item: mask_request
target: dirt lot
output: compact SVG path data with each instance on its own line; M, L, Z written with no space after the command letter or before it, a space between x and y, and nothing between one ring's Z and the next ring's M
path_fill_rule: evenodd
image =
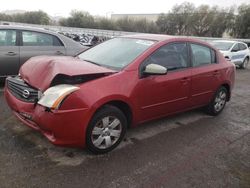
M198 110L185 113L145 124L137 128L129 130L126 138L119 148L108 154L95 156L83 150L57 147L52 145L39 133L24 126L12 116L4 100L2 89L0 89L0 188L11 187L61 187L92 187L144 187L148 188L155 187L210 187L215 188L220 187L241 187L250 188L250 70L237 70L236 84L231 101L227 105L223 113L216 117L211 117Z

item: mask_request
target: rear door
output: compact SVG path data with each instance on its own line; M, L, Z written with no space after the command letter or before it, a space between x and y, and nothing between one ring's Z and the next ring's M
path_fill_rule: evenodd
M22 65L25 62L31 57L42 55L65 55L66 53L65 47L58 37L55 36L50 34L38 32L30 31L22 31L21 33L21 37L20 56L20 61Z
M231 51L232 55L231 57L231 61L236 64L241 64L243 56L242 58L242 50L241 52L239 43L236 43L233 47Z
M192 107L205 105L209 103L218 87L218 85L220 82L220 75L221 77L220 66L216 60L216 52L212 49L208 47L201 44L192 43L190 46L192 58L192 74L191 95L191 96Z
M240 60L243 64L243 62L248 54L249 54L249 49L246 47L248 46L242 43L239 43L240 53L239 52L240 58Z
M20 65L19 60L19 48L17 38L18 40L17 31L15 30L5 29L1 29L0 32L0 77L4 77L10 75L17 75L19 70Z

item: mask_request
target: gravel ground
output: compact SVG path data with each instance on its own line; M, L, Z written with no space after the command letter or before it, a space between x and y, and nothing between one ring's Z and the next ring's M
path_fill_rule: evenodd
M227 105L222 114L217 117L211 117L198 110L191 111L145 124L129 130L126 138L118 148L112 152L104 155L95 156L88 152L80 149L56 147L49 143L40 133L28 128L18 121L11 113L5 102L2 89L0 88L0 188L31 187L57 188L72 187L126 187L171 187L175 188L194 187L216 187L250 188L250 83L250 70L243 70L237 69L236 84L233 92L232 99Z

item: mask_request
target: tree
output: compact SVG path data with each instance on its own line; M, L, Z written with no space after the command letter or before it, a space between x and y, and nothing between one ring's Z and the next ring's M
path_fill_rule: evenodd
M192 28L192 35L197 36L209 36L209 34L210 28L214 20L214 11L211 11L209 6L207 5L202 5L197 8L196 8L194 12L190 17L191 17L191 21L190 24Z
M157 22L156 20L156 24L158 28L160 33L163 33L172 34L175 32L173 31L172 31L170 22L168 21L167 14L161 13L158 17Z
M113 23L113 21L106 18L101 18L103 17L99 18L96 20L97 27L100 29L111 30L116 30L116 26L114 21Z
M194 4L185 2L179 5L175 5L172 9L168 14L161 14L158 19L156 23L158 26L160 31L167 34L176 35L190 35L191 33L191 27L190 23L191 19L191 16L195 10L195 8Z
M29 12L21 13L12 15L13 21L16 22L26 23L35 24L48 25L50 23L50 19L47 13L46 13L42 11L31 11Z
M234 17L234 13L235 9L232 7L228 9L220 9L217 7L213 7L211 11L214 17L209 29L209 36L212 37L222 37L225 32L229 32L231 24L232 26L233 24Z
M96 26L95 22L94 17L87 12L82 11L78 11L74 10L73 12L72 10L70 17L69 17L66 19L60 20L60 24L64 25L65 26L75 27L88 28L96 28Z
M135 23L133 19L129 19L128 17L124 17L126 18L118 19L116 22L116 24L117 30L124 31L132 32L135 31L134 26Z
M226 9L222 9L216 6L212 7L208 5L202 5L198 7L195 7L194 4L188 3L182 3L182 4L174 6L171 11L167 14L161 14L158 19L156 23L158 26L161 33L173 35L188 35L208 37L221 37L225 31L229 31L229 26L232 25L232 21L234 20L234 9L232 8Z
M13 20L12 16L5 14L1 14L0 12L0 21L12 21Z
M231 31L231 33L234 37L239 38L250 38L250 4L244 4L238 7L238 13L235 17L234 24L232 24Z

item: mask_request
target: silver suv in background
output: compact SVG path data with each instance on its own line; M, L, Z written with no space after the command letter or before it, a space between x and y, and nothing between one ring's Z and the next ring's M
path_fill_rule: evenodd
M217 40L212 42L211 43L211 44L221 51L220 52L224 55L224 57L228 59L233 63L241 68L245 69L248 65L250 57L250 51L246 43L234 41L222 40Z
M17 75L20 67L23 63L27 61L30 57L42 55L52 55L58 56L63 55L70 56L74 56L86 49L87 48L69 38L57 33L43 29L27 27L18 26L2 25L0 28L0 79L4 78L10 75Z

